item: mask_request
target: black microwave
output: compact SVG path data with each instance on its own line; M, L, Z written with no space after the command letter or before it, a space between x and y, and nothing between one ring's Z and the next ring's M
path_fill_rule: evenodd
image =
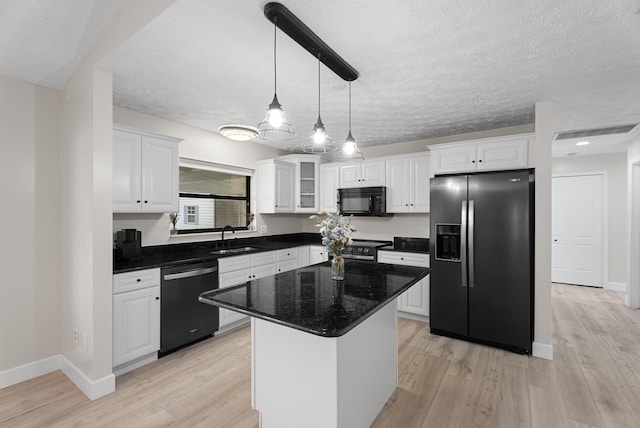
M382 186L378 187L346 188L338 188L338 207L340 215L369 216L384 216L391 215L386 213L386 187Z

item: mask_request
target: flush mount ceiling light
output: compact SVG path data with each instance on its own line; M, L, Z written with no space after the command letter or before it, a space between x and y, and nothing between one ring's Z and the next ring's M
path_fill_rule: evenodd
M256 138L258 134L257 128L247 126L239 125L225 125L218 128L218 132L225 137L232 140L237 141L248 141L252 140Z
M320 58L318 61L318 117L316 123L314 124L311 136L304 145L302 149L304 153L325 153L337 150L332 140L329 136L325 127L321 119L320 108L321 103L320 90Z
M349 81L349 128L348 135L345 140L342 147L342 156L346 158L351 158L364 160L363 155L358 148L355 139L352 135L351 128L351 81Z
M277 77L276 46L277 24L277 17L273 19L274 25L274 96L272 101L268 107L265 119L258 124L257 130L260 138L275 141L285 141L293 138L297 135L292 124L287 121L282 107L277 98Z

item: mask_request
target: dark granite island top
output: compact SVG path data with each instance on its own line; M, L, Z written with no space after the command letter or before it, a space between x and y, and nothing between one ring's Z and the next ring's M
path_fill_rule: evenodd
M229 309L309 333L325 337L338 337L347 333L429 274L429 268L370 263L348 260L346 264L344 281L332 281L331 276L331 264L327 262L251 281L244 284L203 293L200 297L201 302Z

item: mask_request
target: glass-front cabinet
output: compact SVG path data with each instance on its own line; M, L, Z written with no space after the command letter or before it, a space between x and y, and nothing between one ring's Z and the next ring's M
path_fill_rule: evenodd
M319 196L320 190L319 175L319 171L321 160L321 156L317 155L304 155L291 155L281 156L280 160L295 164L294 185L294 212L299 213L317 213L319 210Z

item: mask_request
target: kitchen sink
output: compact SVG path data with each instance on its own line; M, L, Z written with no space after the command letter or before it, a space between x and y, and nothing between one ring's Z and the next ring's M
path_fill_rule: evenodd
M262 249L260 247L246 246L244 247L235 247L215 250L208 253L216 255L235 254L244 253Z

